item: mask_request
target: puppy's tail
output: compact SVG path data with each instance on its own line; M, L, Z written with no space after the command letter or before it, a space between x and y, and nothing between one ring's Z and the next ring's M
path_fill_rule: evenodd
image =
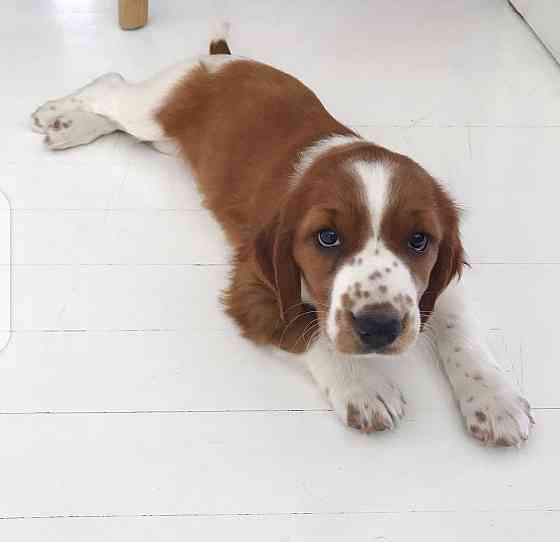
M209 48L209 52L211 55L222 54L226 54L231 55L231 51L229 47L227 42L227 38L229 33L230 25L228 22L222 22L219 26L213 38L210 43Z

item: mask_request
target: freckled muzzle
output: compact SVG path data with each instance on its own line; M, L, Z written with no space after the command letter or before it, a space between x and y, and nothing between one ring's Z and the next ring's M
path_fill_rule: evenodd
M413 344L418 335L420 327L420 316L417 302L417 292L408 269L394 259L376 257L368 261L369 265L360 265L358 259L340 270L333 286L332 300L327 327L327 333L337 350L343 353L360 354L400 354Z

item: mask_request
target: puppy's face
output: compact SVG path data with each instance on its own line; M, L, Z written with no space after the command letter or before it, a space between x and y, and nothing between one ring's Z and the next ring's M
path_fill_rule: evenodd
M415 163L405 157L372 146L360 151L327 155L310 169L295 188L284 222L285 231L292 225L290 251L279 263L280 267L290 266L291 258L313 300L321 330L339 352L352 354L399 354L415 342L423 322L428 318L437 297L461 267L463 255L458 232L458 213L453 203L434 179Z

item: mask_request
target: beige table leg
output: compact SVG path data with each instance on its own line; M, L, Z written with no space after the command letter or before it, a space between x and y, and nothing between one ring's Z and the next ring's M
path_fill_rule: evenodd
M148 6L149 0L119 0L119 23L122 29L127 30L135 29L143 27L147 23L148 15Z

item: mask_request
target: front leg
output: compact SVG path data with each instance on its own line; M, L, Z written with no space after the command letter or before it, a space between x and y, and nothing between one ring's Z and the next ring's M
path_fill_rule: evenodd
M433 334L442 363L442 367L448 378L469 432L477 439L487 444L499 446L517 446L528 438L533 421L529 404L517 388L497 364L484 340L480 329L465 301L462 287L454 284L449 287L438 300L434 313L429 321L427 332Z
M359 358L334 352L327 343L327 339L321 336L303 356L307 367L321 391L330 402L335 412L344 424L366 433L394 429L404 414L404 398L396 385L373 368L371 359Z

